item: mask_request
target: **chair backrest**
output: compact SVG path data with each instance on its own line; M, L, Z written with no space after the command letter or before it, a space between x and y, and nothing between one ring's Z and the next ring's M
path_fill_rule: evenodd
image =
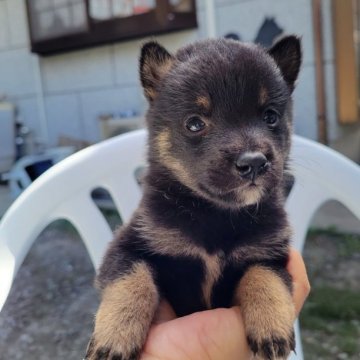
M287 210L294 231L293 244L297 249L302 250L304 245L307 231L311 220L314 214L326 201L333 200L337 200L348 208L356 217L360 219L360 168L357 164L335 151L325 146L315 142L298 136L294 136L290 162L295 179L295 184L287 200Z
M104 188L110 193L123 220L127 221L135 209L141 197L141 191L136 181L135 172L138 167L145 164L146 130L137 130L100 143L75 154L53 167L36 180L32 185L23 192L6 213L0 224L0 310L5 302L15 275L24 258L35 239L48 224L57 219L67 219L76 227L86 246L93 264L97 269L107 244L112 239L112 233L108 224L91 198L92 191L99 187ZM341 155L315 142L294 136L291 158L293 170L295 174L295 183L287 202L287 208L294 231L294 246L301 250L304 244L307 228L314 213L325 201L333 199L341 202L360 218L360 167ZM297 330L297 359L302 359L301 341Z
M92 199L91 194L93 190L100 187L106 189L110 194L123 220L127 221L135 209L141 197L141 191L135 179L135 171L141 164L145 164L146 134L145 130L138 130L100 143L83 150L55 165L32 183L15 201L1 220L0 229L0 310L5 302L13 280L31 246L42 230L49 224L58 219L67 219L75 226L84 242L94 266L98 267L107 244L113 237L110 227Z

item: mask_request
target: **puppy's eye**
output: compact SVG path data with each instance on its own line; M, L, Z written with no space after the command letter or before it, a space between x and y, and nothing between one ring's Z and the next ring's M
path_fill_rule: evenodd
M273 110L268 110L264 112L263 120L270 128L274 128L277 124L279 119L279 117L278 113Z
M198 116L191 116L186 120L185 125L186 129L194 133L202 131L206 127L206 123Z

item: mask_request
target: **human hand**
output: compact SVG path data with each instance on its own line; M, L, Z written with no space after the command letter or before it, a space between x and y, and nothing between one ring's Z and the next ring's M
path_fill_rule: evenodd
M247 344L241 312L239 307L233 307L229 309L217 309L195 313L178 319L168 303L163 302L160 306L157 318L157 324L153 325L151 329L140 360L181 360L185 359L194 360L204 359L215 360L249 360L252 356ZM299 313L310 290L309 284L303 259L298 251L291 249L287 268L293 279L293 298L297 314Z

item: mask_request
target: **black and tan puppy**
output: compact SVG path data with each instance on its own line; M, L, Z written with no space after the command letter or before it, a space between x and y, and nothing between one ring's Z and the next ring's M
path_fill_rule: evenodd
M289 240L291 234L284 209L284 191L292 121L292 94L301 62L300 40L294 36L287 36L267 50L257 46L224 39L202 41L183 47L173 56L155 42L146 43L142 49L140 64L141 81L150 105L147 117L149 132L148 172L145 181L142 201L129 224L123 227L107 251L96 281L103 294L96 317L94 333L85 359L135 360L139 357L160 300L165 298L179 316L207 309L240 305L242 312L249 344L253 352L263 359L286 358L294 347L293 325L295 313L291 295L291 279L285 268L287 263Z

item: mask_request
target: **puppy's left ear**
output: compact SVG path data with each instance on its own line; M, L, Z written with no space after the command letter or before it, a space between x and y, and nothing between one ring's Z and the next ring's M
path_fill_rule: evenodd
M161 82L164 77L170 69L174 59L172 55L163 47L155 41L151 41L144 44L141 50L140 61L140 79L144 90L144 94L151 103L155 99Z
M299 38L294 35L284 37L274 44L267 52L272 56L279 67L284 78L287 83L293 92L295 82L298 76L301 64L302 59L301 42Z

